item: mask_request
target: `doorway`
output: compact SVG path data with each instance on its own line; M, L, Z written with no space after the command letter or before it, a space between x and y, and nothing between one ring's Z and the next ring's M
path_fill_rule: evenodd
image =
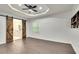
M20 39L22 39L22 20L14 19L13 20L13 39L14 41Z

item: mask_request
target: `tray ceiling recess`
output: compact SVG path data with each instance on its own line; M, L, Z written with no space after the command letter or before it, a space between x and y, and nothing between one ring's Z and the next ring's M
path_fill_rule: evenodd
M49 8L45 5L41 4L43 5L39 4L8 4L8 5L11 9L15 11L23 14L29 16L37 16L45 14L49 11Z

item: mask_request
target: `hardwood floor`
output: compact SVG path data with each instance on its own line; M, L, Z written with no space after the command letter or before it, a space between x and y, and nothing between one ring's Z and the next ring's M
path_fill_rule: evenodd
M6 44L0 45L0 54L75 54L75 53L71 45L69 44L60 43L56 42L47 41L38 39L30 38L25 39L27 40L18 40L14 42Z

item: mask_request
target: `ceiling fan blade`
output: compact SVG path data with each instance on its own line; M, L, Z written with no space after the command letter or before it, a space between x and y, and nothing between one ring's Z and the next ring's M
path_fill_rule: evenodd
M31 8L36 8L37 6L36 5Z
M29 5L25 4L23 4L27 7L29 7Z
M33 11L38 12L37 10L32 9Z

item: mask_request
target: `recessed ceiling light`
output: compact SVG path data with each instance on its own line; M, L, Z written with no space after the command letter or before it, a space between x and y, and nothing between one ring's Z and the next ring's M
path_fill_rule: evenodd
M40 7L39 7L40 10L44 8Z

